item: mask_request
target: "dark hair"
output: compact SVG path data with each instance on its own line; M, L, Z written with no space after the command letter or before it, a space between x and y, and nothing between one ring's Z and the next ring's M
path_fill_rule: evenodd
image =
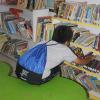
M69 43L70 41L71 40L73 36L73 32L71 28L69 26L61 25L57 27L54 29L54 31L52 39L53 40L55 41L63 44L68 41Z

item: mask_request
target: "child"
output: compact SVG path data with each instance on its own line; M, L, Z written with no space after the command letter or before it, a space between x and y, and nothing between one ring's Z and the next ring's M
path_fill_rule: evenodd
M49 81L50 80L60 71L59 68L59 64L60 64L65 61L70 62L74 61L75 62L79 64L84 64L88 62L92 59L92 56L90 56L85 59L76 58L78 57L70 50L69 45L71 40L73 36L73 32L70 27L62 25L61 25L57 27L56 27L54 31L53 37L51 41L47 42L48 43L46 44L51 46L47 46L47 59L44 71L42 75L42 78L41 76L37 74L33 74L33 75L28 82L32 84L42 84ZM21 65L18 63L17 65L16 74L19 78L20 76L21 71L22 73Z

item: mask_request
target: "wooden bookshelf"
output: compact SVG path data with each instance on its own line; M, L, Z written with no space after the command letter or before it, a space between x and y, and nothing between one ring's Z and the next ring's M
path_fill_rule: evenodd
M77 47L81 48L85 50L89 50L87 51L92 52L97 55L100 55L100 51L97 51L91 47L85 47L79 44L71 42L71 45Z
M91 24L88 23L75 21L70 20L62 18L54 17L53 16L52 20L61 21L62 22L66 22L78 25L83 26L85 26L93 28L98 28L99 30L100 26L99 24L99 26L89 23Z
M88 75L93 76L100 79L100 74L94 73L87 70L86 70L80 66L80 67L74 65L65 61L64 64L66 64L66 65L77 69L83 71L87 73Z

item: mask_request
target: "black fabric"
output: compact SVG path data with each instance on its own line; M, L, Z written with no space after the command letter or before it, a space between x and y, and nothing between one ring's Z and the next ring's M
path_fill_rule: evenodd
M40 74L35 73L24 68L18 64L17 63L15 74L16 72L17 77L31 84L34 84L39 85L45 83L49 81L58 74L59 71L60 73L60 66L59 65L52 69L51 68L51 73L47 78L43 79L42 80L42 75Z
M35 73L28 70L24 68L18 64L17 64L15 73L17 76L19 78L31 84L41 84L42 82L41 77L42 79L42 75L40 74Z

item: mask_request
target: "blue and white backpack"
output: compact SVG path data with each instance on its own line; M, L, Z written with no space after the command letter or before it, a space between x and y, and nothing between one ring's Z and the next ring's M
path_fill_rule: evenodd
M57 44L51 44L47 45L48 42L40 44L39 44L36 46L26 51L18 60L17 69L16 67L16 71L17 77L18 75L21 79L25 80L29 80L28 79L30 75L28 74L31 74L31 78L32 78L32 75L37 76L40 78L41 76L41 79L45 68L45 67L47 59L47 46L55 45ZM33 79L29 79L31 80ZM18 68L19 67L21 68Z
M32 48L27 51L20 57L18 61L19 65L23 66L24 68L30 71L34 72L38 74L42 74L44 70L46 62L47 54L47 47L46 43L42 43L44 44L39 44L36 46Z

